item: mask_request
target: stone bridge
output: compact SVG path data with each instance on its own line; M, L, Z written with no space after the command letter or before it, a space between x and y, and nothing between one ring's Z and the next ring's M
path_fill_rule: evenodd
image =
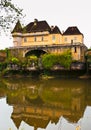
M47 53L60 53L64 51L64 50L71 49L73 47L75 47L70 44L66 45L62 44L64 45L60 44L62 45L37 45L31 46L33 45L29 46L22 46L18 47L20 46L16 47L11 47L10 49L12 56L18 56L25 57L29 55L33 54L39 57L41 55ZM76 44L75 46L77 46Z

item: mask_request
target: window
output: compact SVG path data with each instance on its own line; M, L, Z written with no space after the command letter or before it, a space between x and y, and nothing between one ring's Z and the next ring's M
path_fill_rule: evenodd
M77 40L77 37L74 37L74 42L78 41Z
M66 38L65 36L64 41L67 42L67 37Z
M41 41L45 40L44 39L43 35L41 38Z
M24 42L27 42L27 38L25 36L24 38Z
M55 35L52 36L52 41L55 41L56 37L55 39Z
M76 53L77 52L77 48L75 46L74 48L74 52Z
M71 44L73 44L73 40L71 40Z
M34 39L35 43L37 39L36 38L35 36Z

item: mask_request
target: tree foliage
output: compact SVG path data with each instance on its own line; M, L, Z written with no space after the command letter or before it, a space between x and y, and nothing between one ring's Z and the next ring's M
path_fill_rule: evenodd
M37 56L33 55L32 55L28 58L32 61L37 61L38 60Z
M66 67L64 68L69 68L72 61L71 53L68 51L65 52L61 54L46 54L42 56L42 63L44 67L45 68L49 69L55 65L60 64L60 65Z
M56 55L52 54L46 54L42 56L42 63L44 67L45 68L49 69L50 68L57 62Z
M4 31L10 28L11 24L13 23L18 19L19 19L20 16L22 16L22 9L21 9L13 4L11 0L0 0L0 29L3 29Z
M19 59L15 57L14 56L11 60L12 63L17 64L19 63Z

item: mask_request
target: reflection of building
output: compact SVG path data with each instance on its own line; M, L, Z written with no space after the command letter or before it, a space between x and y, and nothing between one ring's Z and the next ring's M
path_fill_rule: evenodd
M42 110L40 109L35 107L35 108L31 106L23 107L24 108L17 106L16 107L15 105L14 110L12 114L12 118L14 122L18 129L21 123L21 121L23 121L30 125L31 126L32 126L37 129L37 128L41 127L39 128L46 128L46 127L48 124L50 120L48 116L46 115L40 114L43 112L39 112Z
M60 29L56 26L52 26L50 27L46 21L39 21L36 19L35 18L34 22L29 23L28 25L23 28L20 23L19 20L16 24L15 27L12 32L13 39L14 43L14 48L11 49L13 49L17 48L21 50L21 49L23 50L23 54L21 55L25 56L29 51L35 50L44 51L48 53L48 52L55 53L61 53L68 49L70 49L72 54L73 59L75 60L79 60L83 61L84 59L84 54L87 48L86 47L84 44L84 37L83 35L76 26L68 27L68 28L65 32L61 33Z
M17 79L17 81L12 79L8 80L6 79L4 83L7 84L2 87L2 83L1 81L0 88L0 95L1 97L6 95L7 97L7 102L8 104L13 106L13 111L12 116L11 116L17 128L19 127L22 120L31 126L35 127L36 129L40 127L41 128L46 128L47 125L48 127L49 122L55 123L56 125L59 119L61 115L62 116L72 122L77 122L82 115L85 107L87 104L91 105L91 87L89 87L91 83L87 81L75 79L76 80L70 79L61 79L63 80L58 79L42 80L42 82L38 80L38 83L36 79L36 83L35 80L26 78L26 80L19 78L21 79Z
M83 91L81 89L77 90L76 87L74 90L71 88L61 88L61 91L59 88L60 94L66 95L65 94L65 89L68 97L68 101L65 97L62 96L62 100L56 102L52 101L48 101L51 102L48 104L46 99L44 99L46 97L43 97L43 98L39 96L35 98L37 99L31 99L31 97L27 97L27 95L26 94L23 98L21 94L21 98L19 93L19 97L15 97L14 95L14 98L9 95L8 96L7 98L8 104L13 104L13 111L12 116L11 116L14 122L17 127L17 129L20 125L22 120L31 126L35 127L36 129L40 127L41 128L46 128L50 121L56 124L58 121L61 115L65 117L71 121L76 121L81 117L83 112L82 108L83 106L83 102L80 101L83 100ZM73 96L74 92L75 91L80 91L76 93L75 96ZM72 96L69 101L69 97L68 93ZM77 101L79 100L80 102L73 103L77 100ZM17 101L20 99L22 99L22 101ZM38 101L40 101L40 102L38 105ZM43 99L44 100L46 101L44 103ZM58 94L56 95L60 96ZM24 104L28 103L27 104L27 105ZM57 91L55 92L58 93ZM64 101L67 100L66 102ZM45 90L44 91L45 93ZM22 91L21 92L22 94ZM10 100L11 99L13 100Z
M17 128L19 128L20 125L22 120L31 126L38 128L46 128L49 122L51 121L51 122L56 124L61 116L63 116L63 115L68 118L75 118L73 119L77 120L82 116L78 114L81 114L79 113L76 115L79 117L77 117L74 115L72 115L71 111L67 110L64 110L60 108L61 109L54 108L56 109L46 107L42 107L32 106L33 105L24 107L22 106L18 106L16 105L12 108L14 108L14 110L11 117L13 120Z

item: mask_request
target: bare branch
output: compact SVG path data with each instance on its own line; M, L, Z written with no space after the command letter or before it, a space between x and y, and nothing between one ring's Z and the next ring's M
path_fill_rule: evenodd
M5 31L8 29L10 29L12 24L13 23L17 20L21 18L23 16L22 13L22 9L21 9L13 4L11 1L12 0L0 0L0 29L3 29Z

